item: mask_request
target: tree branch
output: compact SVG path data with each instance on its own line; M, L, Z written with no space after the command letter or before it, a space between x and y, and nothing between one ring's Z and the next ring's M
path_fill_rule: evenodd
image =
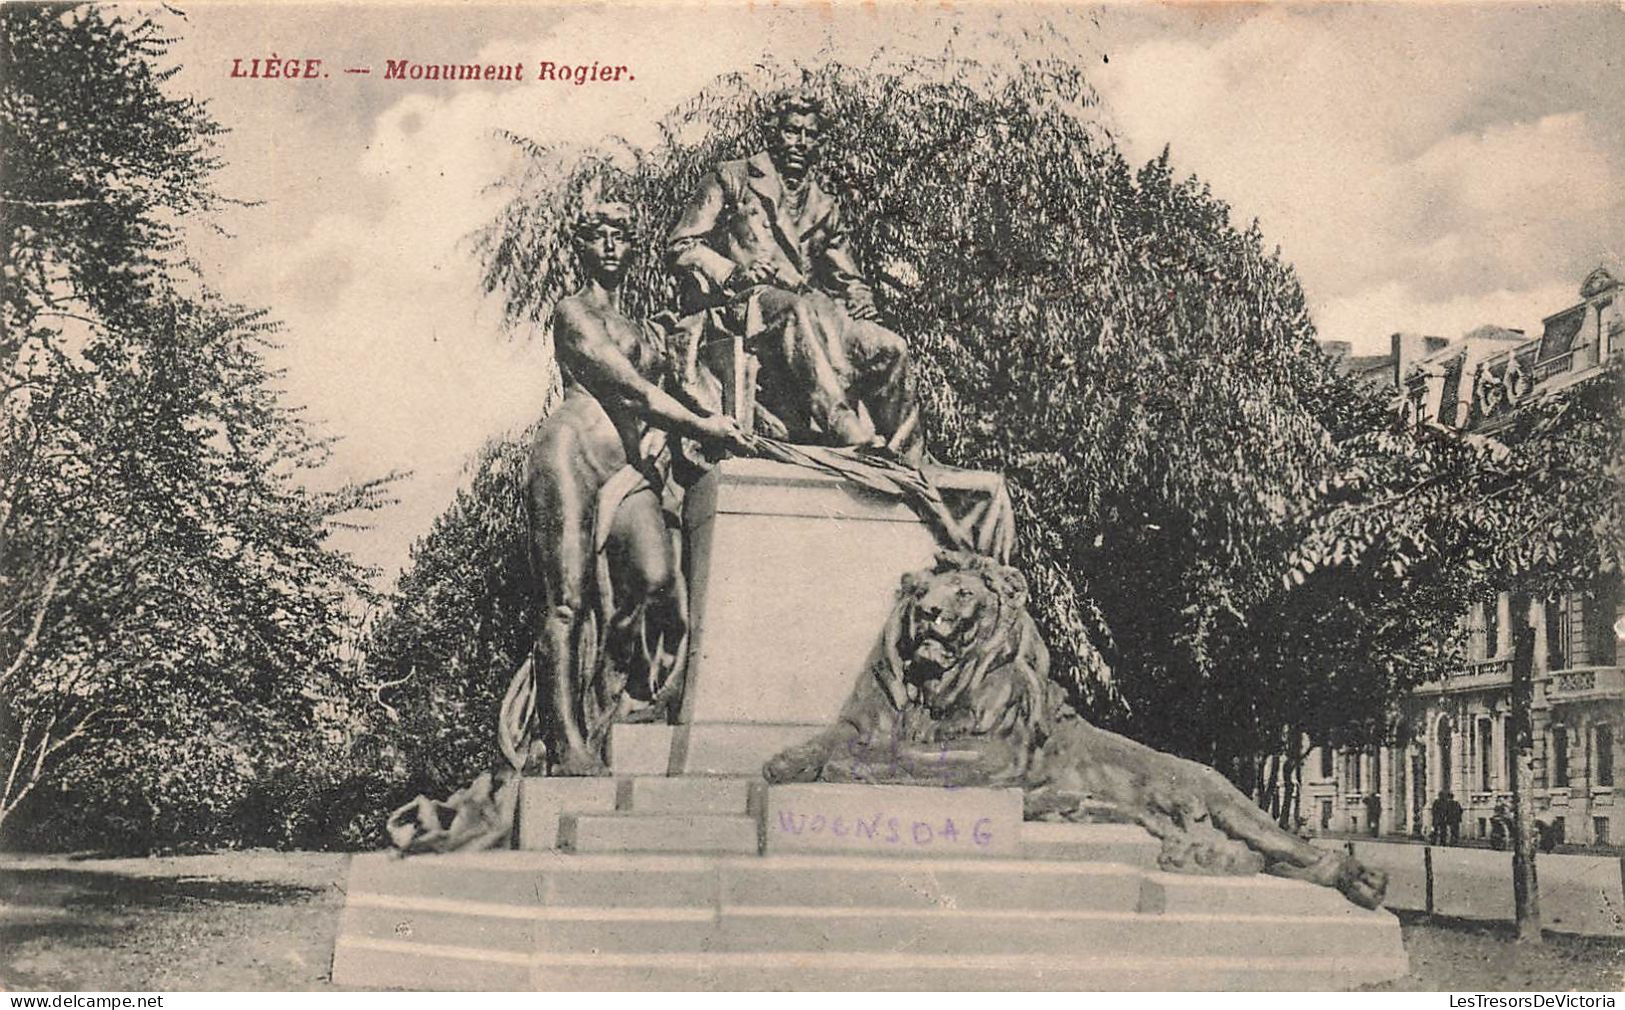
M45 583L39 595L39 602L28 631L16 655L0 675L0 686L6 685L22 670L35 651L47 614L56 595L58 585L69 566L67 559L63 557L57 564Z
M41 208L64 208L86 206L106 202L100 200L85 198L81 198L45 201L41 201L13 198L0 198L0 205L11 205Z

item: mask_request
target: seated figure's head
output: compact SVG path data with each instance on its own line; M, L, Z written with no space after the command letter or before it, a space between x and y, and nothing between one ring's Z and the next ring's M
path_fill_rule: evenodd
M629 205L616 202L594 202L584 205L572 228L573 246L587 276L602 282L617 283L629 265L632 255L632 243L635 236L635 214Z
M792 91L779 96L774 102L767 128L768 147L775 166L783 174L799 178L809 170L817 157L822 125L821 105L816 99L806 92Z

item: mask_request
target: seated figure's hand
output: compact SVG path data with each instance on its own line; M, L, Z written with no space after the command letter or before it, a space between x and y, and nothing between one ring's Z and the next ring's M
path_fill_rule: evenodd
M725 415L709 415L701 418L699 424L699 440L708 454L721 455L728 452L737 455L750 455L754 450L753 438L739 426L736 420Z
M778 277L778 268L772 262L766 260L737 265L728 279L726 286L730 291L737 292L758 285L776 281Z
M846 299L846 305L848 313L853 319L863 321L873 321L878 319L878 311L875 305L872 293L862 288L856 288L849 293Z

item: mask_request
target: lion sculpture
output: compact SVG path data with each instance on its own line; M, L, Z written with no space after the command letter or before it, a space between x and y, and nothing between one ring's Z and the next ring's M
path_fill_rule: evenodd
M1081 816L1086 807L1106 804L1143 826L1163 843L1158 863L1167 870L1216 874L1272 873L1336 888L1354 903L1371 909L1381 904L1387 875L1361 865L1350 853L1322 850L1279 828L1270 817L1216 771L1094 726L1079 716L1048 676L1049 655L1027 608L1027 587L1020 572L977 554L943 552L933 569L906 575L873 660L832 728L768 761L763 773L771 783L823 781L1023 788L1026 818Z

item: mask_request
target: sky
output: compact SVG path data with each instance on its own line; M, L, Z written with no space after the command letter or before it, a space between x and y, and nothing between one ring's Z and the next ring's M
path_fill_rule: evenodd
M1131 160L1146 161L1168 146L1177 172L1198 174L1244 223L1254 218L1297 270L1320 335L1376 353L1398 329L1455 337L1486 321L1537 333L1542 318L1576 301L1580 279L1599 262L1619 263L1625 225L1625 8L1590 4L1115 4L1101 7L1001 4L729 5L348 4L186 5L169 59L180 67L170 87L201 97L224 127L218 190L250 204L217 215L223 236L197 222L191 243L212 285L237 302L267 307L285 324L274 360L285 395L339 442L325 480L334 483L405 470L394 504L336 542L391 579L464 478L464 465L483 442L534 421L552 374L536 333L505 331L497 303L482 294L471 234L495 214L494 184L514 157L496 130L554 141L647 140L659 115L721 73L761 62L936 55L947 45L974 56L990 35L1046 22L1067 38L1102 101L1106 126ZM629 79L614 83L385 81L385 61L522 63L531 79L540 63L626 65ZM233 61L272 58L321 59L328 78L289 81L231 77Z

